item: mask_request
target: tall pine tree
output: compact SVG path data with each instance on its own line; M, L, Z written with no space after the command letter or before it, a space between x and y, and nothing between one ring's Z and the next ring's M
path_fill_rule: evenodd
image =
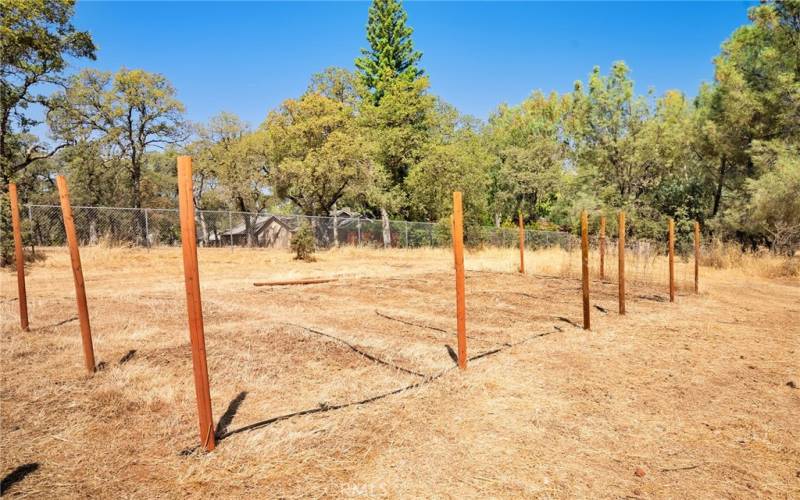
M367 39L371 48L361 50L363 56L356 59L355 63L362 81L371 92L375 104L379 103L390 84L398 78L410 83L424 73L417 65L423 55L414 49L411 37L413 29L406 25L407 15L399 0L373 0L369 10L367 28Z

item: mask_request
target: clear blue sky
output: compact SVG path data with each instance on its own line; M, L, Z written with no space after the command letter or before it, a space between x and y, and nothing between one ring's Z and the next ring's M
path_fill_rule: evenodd
M595 64L606 72L613 60L627 61L640 94L652 87L659 93L675 88L694 96L700 83L713 79L712 59L719 51L720 45L736 27L747 22L746 11L753 2L704 2L653 3L611 2L570 3L406 2L416 48L423 52L422 65L431 79L432 91L464 112L485 119L500 102L518 103L534 90L569 92L575 79L584 79ZM255 127L284 99L302 94L311 74L331 65L353 68L353 60L364 46L368 2L285 3L261 2L78 2L74 24L91 32L98 47L97 61L79 62L77 67L89 66L105 70L139 68L164 74L174 84L191 120L202 121L221 111L235 112Z

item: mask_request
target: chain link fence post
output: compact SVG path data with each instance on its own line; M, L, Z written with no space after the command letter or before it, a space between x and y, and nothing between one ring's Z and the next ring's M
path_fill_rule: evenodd
M228 233L229 231L230 248L232 252L233 250L233 236L232 215L230 211L230 210L228 210L228 216L229 228Z
M34 258L36 257L34 239L34 229L32 213L32 208L30 204L27 207L29 223L29 235L32 254Z
M359 216L357 220L357 225L358 243L359 248L362 244L362 226L361 217Z
M144 211L145 234L145 245L148 250L150 249L150 241L149 218L149 212L147 208L145 208Z

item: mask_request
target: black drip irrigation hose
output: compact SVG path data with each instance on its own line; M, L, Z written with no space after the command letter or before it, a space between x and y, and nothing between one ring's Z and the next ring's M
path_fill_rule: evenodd
M299 416L328 412L355 406L359 406L367 404L413 389L426 385L442 377L458 367L452 366L436 374L414 383L364 399L357 401L333 405L325 405L274 417L229 431L217 436L217 440L220 441L234 435L263 428L278 422ZM554 326L553 330L534 334L516 342L505 344L504 346L469 357L468 361L474 361L494 355L532 340L558 332L563 332L561 328ZM181 455L188 455L200 447L194 447L183 451ZM298 325L291 324L308 330L308 328Z
M423 378L428 377L425 375L402 367L376 357L360 349L356 346L350 343L345 340L330 334L311 328L302 325L286 322L282 324L302 329L308 332L331 339L346 346L356 353L374 362L408 374Z
M376 315L386 319L398 322L407 325L439 332L444 333L450 336L456 335L455 333L448 331L444 329L420 323L418 323L390 316L377 310L375 310ZM491 342L486 340L467 335L466 338L479 342L487 343L491 344Z

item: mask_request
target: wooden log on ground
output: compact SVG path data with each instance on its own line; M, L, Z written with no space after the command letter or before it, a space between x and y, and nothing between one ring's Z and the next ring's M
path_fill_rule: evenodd
M336 281L339 279L337 278L310 278L308 279L285 280L262 282L256 282L252 284L255 286L275 286L298 285L306 285L324 283Z

